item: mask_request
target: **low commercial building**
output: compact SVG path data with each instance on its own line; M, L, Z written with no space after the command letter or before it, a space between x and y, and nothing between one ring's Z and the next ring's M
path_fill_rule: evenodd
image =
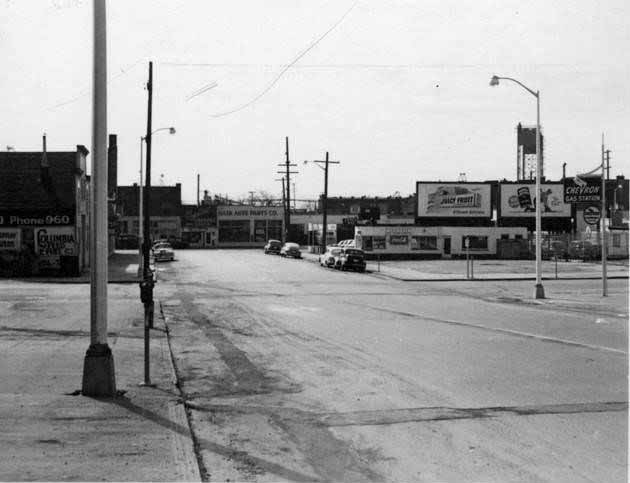
M184 211L181 201L181 184L177 182L176 186L150 186L150 235L152 240L164 239L173 240L181 240L182 234L182 218ZM119 220L119 235L139 235L140 225L139 209L140 203L140 187L135 183L131 186L119 186L117 190L117 197L116 201Z
M78 144L76 151L62 152L18 152L12 151L0 152L0 272L6 276L17 276L46 273L64 275L77 275L89 264L89 181L86 175L86 158L89 150Z
M217 207L217 226L218 232L217 247L229 248L242 247L263 247L268 239L275 239L282 240L284 231L284 215L282 207L270 206L234 205L223 205Z
M372 225L364 225L355 227L355 245L364 250L367 258L439 258L462 257L466 256L467 252L478 257L493 257L497 255L501 243L520 240L527 241L527 229L523 227L447 226Z

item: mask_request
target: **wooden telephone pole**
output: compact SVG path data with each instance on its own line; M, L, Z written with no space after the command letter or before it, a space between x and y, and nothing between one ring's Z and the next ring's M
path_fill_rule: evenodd
M298 165L290 163L289 154L289 147L288 136L285 139L285 152L286 158L285 163L278 164L278 166L284 166L286 171L278 171L278 173L286 175L286 184L283 180L283 186L285 183L287 188L283 189L283 194L286 189L285 204L285 226L284 235L285 239L282 241L286 242L289 241L290 227L290 211L291 207L290 184L290 174L297 174L297 171L291 171L290 168Z

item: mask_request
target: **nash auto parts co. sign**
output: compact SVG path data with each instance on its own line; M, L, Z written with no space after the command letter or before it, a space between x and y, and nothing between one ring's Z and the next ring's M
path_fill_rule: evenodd
M571 178L565 178L564 183L564 203L586 203L601 202L601 178L587 177L581 178L578 176Z

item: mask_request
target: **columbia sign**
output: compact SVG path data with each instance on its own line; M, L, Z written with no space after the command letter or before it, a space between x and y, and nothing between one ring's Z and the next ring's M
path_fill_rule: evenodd
M581 178L577 176L573 178L565 178L564 183L564 203L586 203L601 202L601 180L599 177L595 178Z

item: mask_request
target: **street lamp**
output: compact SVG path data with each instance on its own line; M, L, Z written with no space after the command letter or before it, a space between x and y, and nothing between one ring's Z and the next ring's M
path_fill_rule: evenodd
M144 239L143 232L143 144L146 138L145 136L140 136L140 168L139 172L140 176L139 193L139 215L138 238L140 258L138 272L138 276L141 276L144 272L143 248L142 247ZM152 131L151 135L152 135L160 131L168 130L171 135L176 134L176 129L173 127L163 127Z
M536 130L536 152L537 156L536 175L536 183L535 188L536 194L535 217L535 233L536 275L536 282L534 294L534 298L539 299L545 298L541 275L541 230L541 186L540 186L542 171L542 163L540 133L540 92L532 90L519 81L509 77L501 77L493 75L490 81L490 86L498 86L500 80L506 80L511 81L519 85L531 94L536 98L537 113Z

